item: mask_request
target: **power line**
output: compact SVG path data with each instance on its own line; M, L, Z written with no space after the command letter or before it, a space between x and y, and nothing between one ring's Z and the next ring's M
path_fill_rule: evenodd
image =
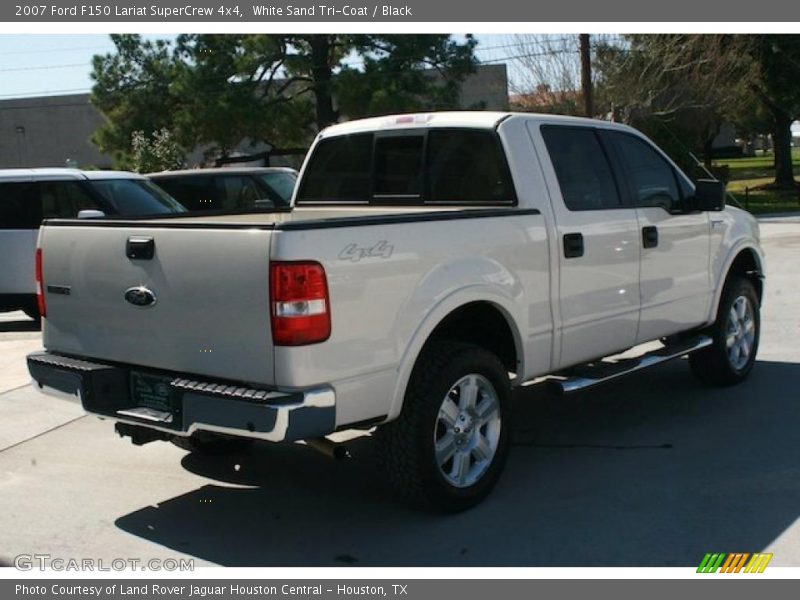
M533 58L547 56L553 56L563 54L578 54L577 46L575 50L554 50L523 54L512 56L507 56L500 58L483 61L479 61L479 64L491 64L506 61L517 60L527 58Z
M511 42L504 44L489 46L483 46L479 44L475 46L475 51L485 51L501 49L525 49L525 47L536 46L545 46L549 44L553 44L562 43L570 41L574 41L577 43L578 39L577 35L566 37L548 38L540 40L521 40L517 42Z
M8 51L0 52L0 56L15 55L21 55L38 54L51 52L58 53L78 51L97 50L106 50L110 51L116 49L116 47L107 45L103 46L66 47L59 47L39 49Z
M85 67L91 66L87 61L82 63L78 63L55 65L34 66L5 68L0 68L0 72L11 72L41 70L46 70L66 68Z

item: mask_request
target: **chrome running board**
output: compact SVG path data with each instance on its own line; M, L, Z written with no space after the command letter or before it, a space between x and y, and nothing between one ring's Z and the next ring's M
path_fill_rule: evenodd
M548 381L558 393L569 394L611 381L623 376L670 361L709 346L713 343L713 339L705 335L700 335L693 338L669 345L633 358L614 360L605 359L597 362L577 367L571 370L572 374L561 379L549 379Z

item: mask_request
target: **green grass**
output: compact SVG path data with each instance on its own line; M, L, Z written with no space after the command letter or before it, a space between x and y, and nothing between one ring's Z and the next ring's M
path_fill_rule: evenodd
M715 161L715 166L727 166L730 170L730 178L727 188L737 199L744 206L754 214L760 214L778 212L800 211L800 197L797 192L787 192L771 190L755 189L768 184L774 180L773 154L763 154L758 156L736 159L728 159ZM800 181L800 149L793 149L792 154L796 177Z

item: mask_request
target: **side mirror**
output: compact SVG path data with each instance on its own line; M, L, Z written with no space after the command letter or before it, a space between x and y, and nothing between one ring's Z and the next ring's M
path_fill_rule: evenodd
M688 211L720 211L724 209L725 205L725 201L726 187L723 181L703 179L696 182L694 195L686 200Z
M77 217L78 219L82 219L101 218L106 216L104 212L99 210L93 209L85 209L79 211Z

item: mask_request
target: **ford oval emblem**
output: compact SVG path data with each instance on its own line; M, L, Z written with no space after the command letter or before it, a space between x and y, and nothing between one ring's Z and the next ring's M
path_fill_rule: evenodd
M131 287L125 291L124 297L127 302L137 307L144 308L150 307L156 304L157 300L156 296L151 290L144 286L139 286L137 287Z

